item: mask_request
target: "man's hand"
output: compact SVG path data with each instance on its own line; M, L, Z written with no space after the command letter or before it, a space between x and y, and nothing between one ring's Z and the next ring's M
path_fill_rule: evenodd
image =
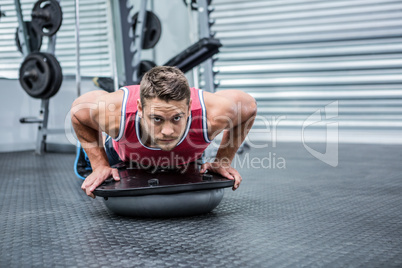
M209 162L206 163L201 166L200 173L204 173L208 170L212 172L217 173L229 179L235 180L234 186L233 186L232 190L235 191L239 186L242 180L241 176L240 175L237 170L231 167L230 164L217 161L211 163Z
M86 178L81 187L82 190L89 196L93 198L95 198L93 191L109 177L113 177L114 180L118 181L120 180L118 170L109 166L99 166Z

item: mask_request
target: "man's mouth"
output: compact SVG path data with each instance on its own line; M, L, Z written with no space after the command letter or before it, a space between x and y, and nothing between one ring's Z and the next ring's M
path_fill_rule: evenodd
M177 140L175 139L161 139L158 141L165 142L171 142Z

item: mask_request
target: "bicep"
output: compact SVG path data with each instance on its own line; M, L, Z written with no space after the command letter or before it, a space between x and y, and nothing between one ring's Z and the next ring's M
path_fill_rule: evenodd
M94 128L94 123L95 123L93 119L94 113L98 108L97 101L97 97L101 94L96 91L92 91L78 97L73 103L70 111L71 115L72 123L77 124L84 125L88 127Z
M249 94L243 91L239 90L222 90L224 91L220 91L216 92L216 94L225 98L229 100L233 103L235 104L236 114L237 114L236 123L239 124L250 118L255 116L257 111L257 104L255 99Z
M236 104L232 99L220 94L214 93L204 92L205 103L207 110L208 131L209 135L212 139L225 129L233 128L237 123L238 120Z
M211 117L209 115L207 120L211 121L211 128L223 129L232 128L238 125L252 117L256 116L257 109L257 105L255 100L252 96L245 92L238 90L224 90L213 93L206 93L210 108L212 112Z
M114 118L114 114L116 109L116 104L112 103L115 101L114 93L108 93L104 91L93 91L83 95L74 101L72 106L71 113L72 121L86 126L95 130L102 131L107 133L112 132L115 126L114 122L110 122L110 118Z

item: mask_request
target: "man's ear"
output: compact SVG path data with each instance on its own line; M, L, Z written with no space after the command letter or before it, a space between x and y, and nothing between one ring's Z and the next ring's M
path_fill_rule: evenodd
M188 113L190 116L191 112L192 100L190 97L189 104L189 109Z
M143 113L142 106L140 99L137 99L137 106L138 114L141 119L142 115L142 111Z

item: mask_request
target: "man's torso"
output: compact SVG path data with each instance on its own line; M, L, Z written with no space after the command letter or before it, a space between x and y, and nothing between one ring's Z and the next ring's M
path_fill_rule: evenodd
M133 161L145 166L176 166L195 161L202 156L203 152L210 143L208 136L207 117L203 94L202 90L191 88L191 97L192 101L191 110L191 114L187 121L185 132L179 142L173 150L169 151L162 151L161 149L147 146L141 142L140 131L140 119L137 112L137 101L140 97L139 85L123 87L122 90L124 91L121 112L119 135L113 141L113 146L120 158L124 161Z

